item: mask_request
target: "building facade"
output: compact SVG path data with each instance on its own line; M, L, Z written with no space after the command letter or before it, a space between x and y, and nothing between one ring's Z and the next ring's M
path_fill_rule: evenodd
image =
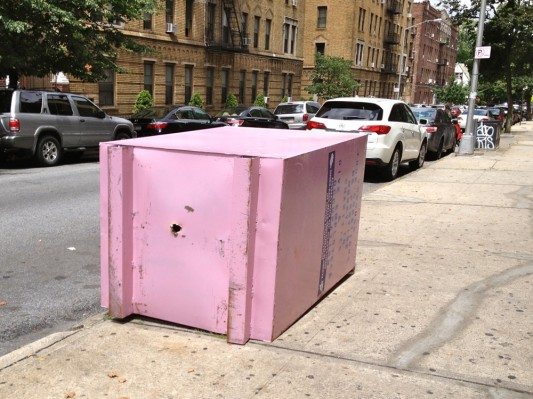
M411 0L362 0L357 2L350 0L305 0L304 57L302 83L304 88L310 84L316 53L345 58L352 61L352 73L361 85L353 95L393 98L397 95L397 88L402 40L406 40L403 29L411 23Z
M408 74L410 87L406 92L404 98L408 102L420 104L431 104L435 102L435 88L444 86L454 82L454 71L457 53L458 28L452 22L446 12L434 8L427 0L413 4L413 25L417 26L411 29L412 43L411 51L409 52L410 70ZM438 18L440 21L430 22Z
M161 2L160 11L154 14L146 14L142 21L132 21L118 27L125 33L153 49L152 54L144 55L122 52L117 61L122 73L109 72L107 80L96 83L84 83L70 79L70 90L85 93L110 114L130 114L138 93L144 89L152 93L155 105L183 104L188 102L195 93L200 95L208 112L214 113L222 109L229 94L235 95L241 104L252 105L259 93L267 97L269 107L273 107L285 97L299 97L300 93L303 58L303 31L304 7L295 0L248 0L244 1L232 0L167 0Z

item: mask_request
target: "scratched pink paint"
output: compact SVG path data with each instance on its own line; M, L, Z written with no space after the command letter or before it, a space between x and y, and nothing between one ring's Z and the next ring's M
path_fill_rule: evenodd
M113 317L123 318L131 314L143 315L227 335L229 342L243 344L250 339L273 341L355 267L355 260L365 159L366 135L286 131L233 127L105 143L100 146L101 302Z

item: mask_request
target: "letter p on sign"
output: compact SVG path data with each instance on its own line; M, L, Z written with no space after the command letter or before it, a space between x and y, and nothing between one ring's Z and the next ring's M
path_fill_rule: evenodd
M476 47L475 52L475 59L486 59L490 58L491 48L490 46L484 46L480 47Z

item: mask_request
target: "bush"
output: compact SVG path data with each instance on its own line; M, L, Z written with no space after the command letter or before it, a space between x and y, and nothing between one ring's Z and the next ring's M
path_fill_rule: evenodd
M281 100L281 101L279 102L284 103L288 102L288 96L284 96Z
M200 107L198 108L203 108L204 104L204 103L199 93L194 93L190 100L188 105L193 106Z
M238 106L238 102L236 96L230 93L226 99L225 108L233 108Z
M257 106L265 107L266 106L265 97L261 92L260 94L258 94L254 102L254 105Z
M133 109L133 113L136 113L140 111L150 107L153 106L153 99L149 91L145 90L142 90L138 95L135 102Z

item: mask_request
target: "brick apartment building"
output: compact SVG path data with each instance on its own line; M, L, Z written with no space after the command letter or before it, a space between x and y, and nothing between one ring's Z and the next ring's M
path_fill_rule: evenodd
M145 14L143 19L118 26L123 32L155 50L149 56L122 52L117 60L122 73L109 71L107 80L96 83L84 83L71 78L67 90L86 94L110 114L130 114L139 91L146 89L152 93L156 105L187 103L194 93L200 94L208 112L215 113L222 109L229 93L235 94L241 104L251 105L260 92L268 97L268 107L273 108L285 97L308 100L311 96L305 89L309 84L317 52L352 60L352 74L361 84L354 95L397 98L400 64L404 67L401 78L400 95L408 101L431 103L434 85L449 82L455 62L457 32L445 14L433 8L428 2L414 3L410 0L248 0L160 0L160 6L155 14ZM27 77L20 79L24 87L54 87L54 75L42 79ZM417 28L405 29L420 22L441 17L444 22L419 24Z
M84 83L70 80L70 90L85 93L107 112L114 114L127 114L131 112L136 97L141 90L145 89L151 92L156 105L188 103L193 94L198 93L206 104L207 111L213 113L223 108L228 94L233 93L241 104L251 105L260 92L268 97L269 108L275 106L283 97L300 96L303 55L302 40L304 12L303 2L292 0L249 0L245 1L231 0L162 0L160 10L155 14L146 14L142 21L132 21L120 27L124 33L155 50L151 55L123 53L119 56L118 65L125 73L110 73L107 80L97 83Z
M411 23L411 0L363 0L355 2L350 0L306 0L304 35L304 69L302 78L304 87L310 84L310 76L313 70L315 53L319 52L327 55L341 57L353 61L352 74L361 83L356 95L394 98L397 84L401 50L400 42L404 38L404 27Z
M411 30L413 45L408 57L412 65L408 74L410 78L410 88L405 95L406 102L432 104L435 100L434 91L435 87L448 85L454 81L454 71L457 54L458 29L452 23L446 12L435 8L426 0L421 2L414 3L412 9L413 25L421 24ZM433 20L438 18L442 21L422 23L426 21Z

